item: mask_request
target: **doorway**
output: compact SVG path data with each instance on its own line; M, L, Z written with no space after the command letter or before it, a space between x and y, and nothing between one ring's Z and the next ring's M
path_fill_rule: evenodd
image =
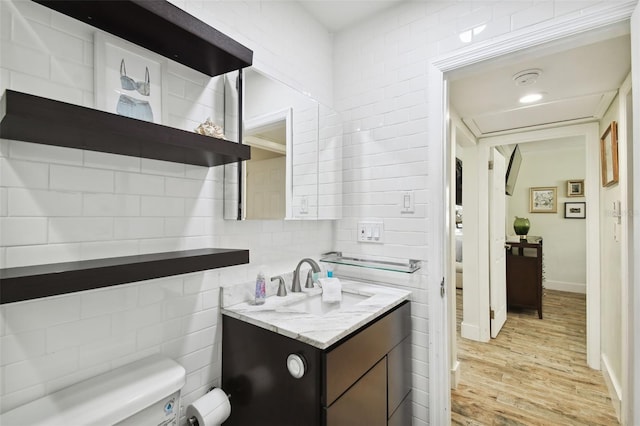
M473 46L437 60L433 64L436 70L430 77L430 89L439 90L446 94L448 89L446 80L442 80L442 73L458 69L471 64L475 64L485 59L489 59L518 52L527 47L538 46L544 43L557 40L580 33L628 18L635 8L635 3L624 4L624 11L619 8L613 8L609 10L589 11L578 17L574 16L564 20L555 20L544 25L539 25L533 30L529 32L522 32L497 39L481 46ZM430 390L437 394L437 386L448 381L445 371L443 361L447 358L443 352L436 350L430 357L430 376L438 379L430 382ZM435 423L446 422L447 414L447 400L436 396L430 420ZM433 309L434 327L440 319L446 322L447 314L445 299L442 304L434 303ZM430 333L433 332L434 342L430 348L437 347L440 343L444 343L443 347L448 348L450 334L439 335L437 329L430 326ZM446 116L435 114L430 119L430 125L437 129L437 122ZM440 153L443 158L447 158L448 154L443 153L439 147L433 148L435 158ZM436 188L438 182L433 182L434 193L444 194L441 189ZM449 253L449 239L445 238L443 246L448 248L443 253ZM449 129L445 127L441 131L440 135L449 135ZM595 330L591 326L588 332L592 338ZM436 289L434 285L433 300L437 300ZM435 217L442 217L439 213L435 213ZM591 342L599 339L590 339ZM445 171L449 168L447 164Z

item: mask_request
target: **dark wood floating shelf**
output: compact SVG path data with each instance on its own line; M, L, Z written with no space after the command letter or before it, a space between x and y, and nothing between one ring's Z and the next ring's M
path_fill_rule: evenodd
M131 42L211 76L218 75L250 66L252 62L253 52L249 49L167 1L154 0L33 0L38 3Z
M250 147L230 141L204 136L199 134L84 107L6 89L0 105L0 138L124 155L203 166L214 166L250 159Z
M106 287L188 273L249 263L249 250L208 248L200 249L140 255L62 263L0 269L0 304L22 301Z

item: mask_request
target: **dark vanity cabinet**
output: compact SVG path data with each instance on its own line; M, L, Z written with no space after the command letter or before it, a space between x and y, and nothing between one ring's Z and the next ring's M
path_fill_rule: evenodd
M537 309L539 318L543 319L542 309L543 251L542 237L529 237L526 239L522 239L518 242L509 242L507 251L506 262L507 297L507 304L509 308L520 308Z
M324 350L234 318L223 315L222 374L222 388L231 395L232 413L224 425L333 426L348 426L405 425L411 423L411 376L410 303L404 303ZM300 378L293 377L288 368L287 359L292 353L304 359L306 373Z

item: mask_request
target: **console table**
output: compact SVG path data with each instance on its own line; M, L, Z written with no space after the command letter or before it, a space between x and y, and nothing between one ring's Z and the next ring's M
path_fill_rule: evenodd
M541 237L535 237L531 236L516 242L507 242L506 265L507 295L507 304L508 308L514 307L523 308L537 309L539 318L543 319L542 306L542 255L543 241Z

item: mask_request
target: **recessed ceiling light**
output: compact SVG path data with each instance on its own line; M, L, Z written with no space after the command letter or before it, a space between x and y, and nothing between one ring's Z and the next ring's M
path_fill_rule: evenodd
M532 103L541 100L543 96L541 93L533 93L524 96L519 99L520 104L521 103Z

